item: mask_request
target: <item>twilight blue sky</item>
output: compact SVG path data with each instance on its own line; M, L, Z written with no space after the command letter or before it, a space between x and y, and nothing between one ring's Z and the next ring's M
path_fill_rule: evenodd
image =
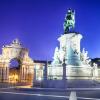
M96 57L100 57L100 0L0 0L0 52L2 47L5 44L9 44L13 39L17 38L21 41L24 46L28 48L30 52L29 51L30 56L34 59L44 60L46 59L51 60L54 52L55 47L59 44L57 40L57 39L63 32L63 24L65 16L66 13L68 8L70 8L75 9L76 13L76 25L75 30L83 35L83 38L81 42L81 48L85 47L88 51L89 53L89 57L93 58Z

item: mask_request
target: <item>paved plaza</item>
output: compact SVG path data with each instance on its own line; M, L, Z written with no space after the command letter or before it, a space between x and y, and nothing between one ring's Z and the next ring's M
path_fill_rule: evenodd
M100 90L99 88L91 89L92 88L87 89L83 88L85 89L78 88L80 89L69 89L65 90L61 89L42 89L38 88L28 89L24 89L16 88L18 89L14 88L1 88L0 91L0 100L69 100L70 93L73 91L76 92L77 98L77 100L100 100Z

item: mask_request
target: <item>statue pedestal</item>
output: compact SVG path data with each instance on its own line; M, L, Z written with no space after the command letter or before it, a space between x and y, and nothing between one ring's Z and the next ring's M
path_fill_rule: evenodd
M60 65L50 66L52 65L48 66L48 74L47 72L48 76L48 79L54 79L52 80L59 79L57 80L68 79L66 80L71 79L88 79L86 80L91 79L92 79L93 75L93 68L88 66L77 66L79 67L75 66L70 66L72 65L65 66L65 67L64 69L62 65ZM66 72L65 76L66 74L66 78L63 78L63 74L65 74L62 72ZM64 71L65 70L67 71Z
M49 83L45 86L49 87L54 88L52 87L59 88L74 87L74 88L77 87L91 87L93 83L92 81L93 75L93 69L90 65L86 63L81 60L80 43L80 41L82 37L82 35L81 34L73 33L68 33L70 34L65 34L58 38L59 43L60 41L60 46L58 49L57 47L55 51L53 63L46 68L48 68L47 71L48 72L47 75L47 83ZM78 84L82 84L81 86ZM65 63L65 64L62 63L66 62ZM86 55L85 58L87 57Z
M68 65L80 66L81 65L80 56L80 42L82 38L82 35L81 34L73 33L68 33L70 34L65 34L58 38L58 40L60 43L59 53L59 57L60 61L64 61L62 60L65 59L65 63Z
M62 68L65 66L59 65L51 66L50 64L48 67L47 75L48 74L47 78L47 82L46 80L47 84L46 87L55 88L65 88L69 87L74 88L82 87L80 88L85 87L92 87L93 85L93 79L92 81L93 75L93 68L88 66L80 66L76 67L78 66L74 66L68 65L64 67L66 68ZM65 77L63 76L66 75ZM65 72L67 73L64 73ZM80 85L81 84L83 85Z

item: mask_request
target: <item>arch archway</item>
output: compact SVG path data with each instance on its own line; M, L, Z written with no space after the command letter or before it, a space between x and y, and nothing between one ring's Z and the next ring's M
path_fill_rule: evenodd
M7 45L3 46L2 51L2 55L0 55L0 82L11 82L15 81L13 82L27 83L32 84L33 80L34 69L33 66L33 60L29 57L28 53L28 49L23 47L19 41L20 40L16 39L9 45Z
M19 68L21 64L21 61L19 59L15 58L14 58L10 60L10 66L8 67L13 68Z
M9 71L9 83L17 83L21 81L19 80L20 78L20 69L21 63L19 59L15 58L14 58L10 60Z

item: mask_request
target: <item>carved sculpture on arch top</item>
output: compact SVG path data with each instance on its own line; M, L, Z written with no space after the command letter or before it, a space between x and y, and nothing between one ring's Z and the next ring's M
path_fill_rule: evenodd
M0 82L5 82L14 83L21 82L32 83L33 79L34 70L33 69L33 64L34 64L33 60L29 57L28 53L28 49L23 47L19 41L20 40L16 39L15 40L14 39L10 45L6 45L2 47L2 54L0 56ZM11 61L14 60L18 63L17 67L16 64L14 67L14 63L12 66Z

